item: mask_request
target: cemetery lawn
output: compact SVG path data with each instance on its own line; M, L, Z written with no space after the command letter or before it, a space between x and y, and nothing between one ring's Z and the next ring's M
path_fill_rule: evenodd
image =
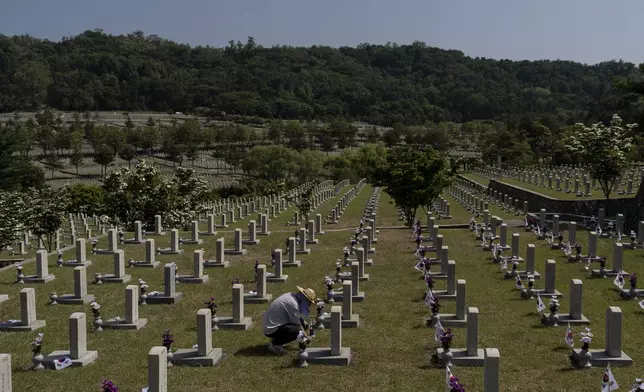
M555 182L553 179L553 189L549 189L546 187L541 187L534 184L529 184L514 179L506 178L498 179L496 181L524 189L525 190L555 199L564 200L604 200L605 198L601 190L599 189L591 189L592 196L588 197L578 197L573 193L568 194L563 191L557 191ZM466 173L460 175L468 179L479 183L487 187L490 181L490 180L475 174ZM613 199L633 198L636 194L623 195L613 192L609 198ZM574 183L571 183L571 190L574 190ZM562 189L566 189L562 180ZM581 184L579 188L583 190L583 186ZM633 189L637 189L635 185Z
M213 331L213 346L223 348L224 358L216 368L171 367L168 373L169 391L263 391L343 389L353 391L445 391L444 370L428 367L428 354L435 352L434 330L424 326L424 319L430 314L422 301L425 285L413 267L415 263L413 238L409 230L380 230L372 267L367 267L371 280L359 283L366 296L364 303L354 303L354 312L360 315L360 328L342 330L343 346L352 348L355 356L354 364L346 368L311 365L304 370L292 367L298 349L292 345L284 357L270 356L266 350L267 339L261 333L261 314L266 305L245 305L245 312L255 323L250 331ZM36 373L20 370L31 365L30 343L37 333L0 333L0 352L12 354L14 391L24 392L98 391L101 378L108 377L123 391L138 391L147 384L147 353L152 346L160 345L164 329L170 328L176 340L172 348L191 348L196 342L196 313L211 296L215 297L221 317L231 313L231 281L238 277L248 290L252 289L253 265L256 259L270 265L269 247L283 247L284 241L296 228L283 226L293 213L289 210L269 223L270 236L262 237L259 245L250 247L247 256L226 256L233 266L225 269L205 269L211 282L201 285L177 284L177 291L183 292L183 299L177 305L140 306L140 317L149 319L147 326L139 331L116 331L92 332L90 306L47 305L49 293L55 290L59 295L73 292L72 268L55 268L55 256L50 256L50 273L56 274L55 281L42 285L14 285L15 269L0 273L0 293L10 295L10 300L0 304L0 320L19 318L19 290L25 287L35 287L38 317L46 321L43 355L59 349L68 349L68 317L72 312L83 311L88 315L88 349L99 351L98 361L86 367ZM604 369L571 370L568 358L570 351L564 344L565 327L547 328L540 326L534 301L521 300L512 280L503 280L498 266L490 261L491 254L480 249L473 233L466 229L441 229L451 259L456 260L457 279L467 279L467 305L480 309L479 347L501 349L501 391L597 391ZM590 279L580 264L565 262L562 252L547 249L546 244L521 230L521 255L525 257L526 243L537 243L536 269L543 274L545 259L557 260L556 288L563 293L561 312L568 312L568 285L571 277L584 280L584 315L590 319L594 338L591 348L604 347L604 316L607 305L620 306L624 312L622 349L633 358L635 366L612 369L623 389L642 374L638 365L644 360L644 336L639 330L644 313L635 301L620 300L611 279ZM295 289L296 285L311 287L322 297L324 276L333 274L335 264L361 216L372 188L366 186L348 206L338 225L323 225L325 233L309 255L297 255L304 265L299 269L284 269L290 280L283 284L268 283L268 292L276 296ZM206 248L206 259L213 256L216 237L203 237L203 245L183 246L185 253L178 256L156 256L162 263L159 269L127 269L134 285L140 277L150 285L150 291L163 289L163 263L177 261L180 273L191 273L193 249ZM102 320L124 314L124 284L89 285L88 290L102 305ZM483 369L454 367L453 372L466 386L468 391L482 391ZM385 222L398 222L397 212L384 192L380 199L377 226L385 226ZM112 257L87 254L94 262L88 269L88 282L98 272L110 272ZM636 271L644 258L642 251L624 250L624 267L628 272ZM234 227L245 228L249 217L220 232L229 248L232 243ZM125 245L126 258L144 259L143 245ZM329 330L318 330L312 346L330 346ZM456 201L449 199L455 221L468 218ZM454 347L465 347L465 329L455 329ZM599 242L598 255L610 255L611 243L603 239ZM442 313L454 313L454 301L443 301ZM324 217L335 203L333 198L319 208ZM25 274L34 274L35 265L25 264ZM158 246L167 246L169 239L156 237ZM586 245L586 233L580 230L576 236ZM99 240L99 248L106 247L106 238ZM71 250L64 255L66 259L73 258ZM536 288L543 287L543 281L537 281ZM444 289L442 280L435 288Z

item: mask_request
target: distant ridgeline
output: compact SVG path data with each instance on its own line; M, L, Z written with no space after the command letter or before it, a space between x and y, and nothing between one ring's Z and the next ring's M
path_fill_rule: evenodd
M633 63L605 62L593 66L567 61L514 61L467 57L460 51L438 49L417 41L410 45L380 45L362 44L356 47L261 47L250 37L245 44L232 42L225 48L193 47L137 32L127 35L111 36L97 29L54 42L26 36L0 37L0 112L37 109L44 105L67 111L150 111L253 116L264 118L302 119L321 119L337 117L387 126L394 124L417 125L429 122L487 120L519 123L525 119L545 118L548 126L607 118L620 107L620 93L612 88L612 79L640 73Z

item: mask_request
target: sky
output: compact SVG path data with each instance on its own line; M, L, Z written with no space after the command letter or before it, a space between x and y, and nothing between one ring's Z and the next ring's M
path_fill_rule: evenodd
M518 60L563 59L592 64L613 59L639 63L644 62L644 22L644 0L461 0L327 0L314 2L310 0L180 0L0 0L0 34L9 35L24 34L54 40L99 28L110 34L126 34L139 30L175 41L196 45L225 46L231 40L246 42L251 35L258 44L265 46L281 45L304 46L316 45L355 46L361 43L384 44L391 41L402 45L421 40L430 46L460 50L468 56Z

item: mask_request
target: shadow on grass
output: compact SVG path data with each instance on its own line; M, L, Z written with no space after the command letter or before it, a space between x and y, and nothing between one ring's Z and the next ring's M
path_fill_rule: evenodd
M570 366L572 367L561 368L556 371L563 373L568 372L582 371L586 368L580 368L574 367Z
M259 357L275 356L269 352L267 348L267 344L259 344L261 345L256 345L243 348L234 353L234 356Z

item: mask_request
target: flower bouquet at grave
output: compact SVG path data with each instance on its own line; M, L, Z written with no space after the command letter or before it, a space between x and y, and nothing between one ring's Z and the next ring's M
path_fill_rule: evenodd
M329 277L325 277L326 293L326 299L327 303L334 303L334 295L335 297L334 288L334 280Z
M580 332L579 335L581 336L580 340L582 344L581 351L578 355L574 351L569 358L574 366L581 367L591 367L590 361L591 355L589 351L593 336L594 336L590 328L586 327L584 332Z
M449 392L465 392L465 389L463 384L461 384L459 379L452 375L452 376L449 377Z
M435 282L431 276L432 275L426 275L425 278L425 282L428 290L431 291L433 290L435 283Z
M441 305L438 298L434 297L432 297L432 299L430 302L430 309L432 313L432 315L438 317Z
M211 297L210 299L204 302L204 303L206 306L211 312L213 318L215 318L216 317L217 307L216 303L214 301L214 297Z
M147 289L149 288L149 287L146 282L141 279L140 278L138 282L139 284L139 304L142 305L146 305L146 301L148 297Z
M630 233L629 238L630 236L631 243L633 246L634 247L636 243L637 237L637 235L635 231L631 230Z
M315 303L316 307L316 319L315 317L316 324L312 327L315 328L324 329L324 321L329 315L329 313L325 312L324 313L325 304L323 300L318 298Z
M582 245L583 244L577 243L575 245L575 249L576 253L575 258L576 261L581 261Z
M119 388L115 386L113 382L109 380L104 378L105 379L102 379L100 387L101 387L102 392L119 392Z
M534 275L528 275L528 286L526 289L522 284L521 287L521 294L520 294L522 299L533 299L534 297L534 281L535 283Z
M543 325L552 326L558 326L558 322L559 318L558 313L560 306L559 302L556 296L552 296L549 302L548 307L551 313L548 315L543 314L541 317L541 321Z
M451 358L453 357L453 353L450 350L451 345L453 338L453 333L451 328L446 329L448 330L443 330L440 334L439 338L443 351L438 359L440 364L443 366L451 366Z
M342 264L338 258L335 265L336 269L334 282L341 282L342 280L341 274L342 272Z
M173 334L172 336L169 329L165 329L164 333L162 336L162 346L166 347L167 350L168 366L172 366L172 362L173 354L171 350L171 346L175 341Z

